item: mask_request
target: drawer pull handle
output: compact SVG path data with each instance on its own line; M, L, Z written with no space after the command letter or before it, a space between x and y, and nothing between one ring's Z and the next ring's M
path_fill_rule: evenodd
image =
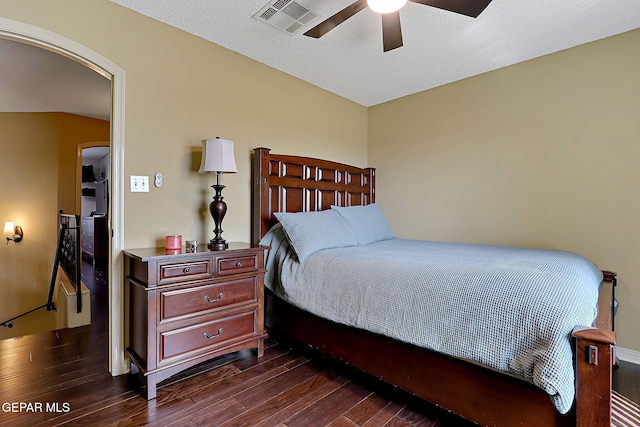
M185 274L190 272L190 270L187 266L187 268L184 268L183 271Z
M220 293L217 298L218 299L210 299L206 294L203 299L208 302L210 303L214 303L219 301L224 297L223 293Z
M224 329L220 328L217 333L216 335L211 335L213 336L207 335L209 334L205 332L203 335L204 338L208 339L212 339L216 338L222 334Z
M237 267L242 267L243 265L241 261L237 261L236 264Z

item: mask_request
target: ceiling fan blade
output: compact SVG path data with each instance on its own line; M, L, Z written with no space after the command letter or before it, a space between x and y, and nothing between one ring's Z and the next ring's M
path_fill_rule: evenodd
M434 7L469 16L475 18L488 6L491 0L409 0L417 3Z
M311 29L304 33L304 35L315 38L319 38L346 20L367 7L367 0L359 0L340 11Z
M394 12L381 15L382 19L383 47L384 52L403 46L400 17L399 11Z

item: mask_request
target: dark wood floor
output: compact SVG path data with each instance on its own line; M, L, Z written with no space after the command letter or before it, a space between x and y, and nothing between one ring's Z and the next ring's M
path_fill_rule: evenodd
M270 340L263 358L257 359L250 350L222 357L191 369L162 383L156 400L147 401L136 390L138 378L129 376L111 377L107 370L108 344L106 275L98 270L95 281L88 263L84 270L84 281L92 290L92 325L0 341L0 403L19 405L14 408L4 406L0 412L0 426L72 425L77 426L199 426L231 426L250 425L292 427L331 426L409 426L470 427L466 422L315 355L310 355ZM613 387L637 403L640 390L640 366L622 362L615 374ZM17 412L21 402L28 406Z

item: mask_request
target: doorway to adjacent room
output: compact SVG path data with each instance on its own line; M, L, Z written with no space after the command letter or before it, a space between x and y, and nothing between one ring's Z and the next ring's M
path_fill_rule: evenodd
M123 247L123 220L124 212L123 203L124 173L123 169L124 153L124 101L125 75L124 70L108 59L80 44L47 30L24 23L0 17L0 40L10 40L41 48L77 62L109 79L111 83L111 101L110 116L111 176L109 192L111 196L109 202L109 219L111 235L107 269L109 273L108 287L109 351L109 370L113 376L128 372L128 362L125 355L124 344L124 298L122 286L122 268L118 259Z

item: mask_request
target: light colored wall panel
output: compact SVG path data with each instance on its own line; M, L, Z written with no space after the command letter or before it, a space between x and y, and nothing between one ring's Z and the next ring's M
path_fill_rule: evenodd
M444 86L374 107L369 110L369 161L378 168L378 199L398 235L413 238L549 248L576 252L591 258L600 268L618 271L620 282L618 292L621 306L617 323L620 346L640 350L640 339L636 330L640 322L640 225L639 169L640 147L640 29Z
M0 144L3 153L0 171L0 223L4 226L4 221L12 221L23 228L24 236L22 242L6 244L4 237L0 245L0 315L4 321L46 303L55 251L57 231L58 117L57 113L0 113ZM38 312L15 322L13 328L0 327L0 339L51 329L56 320L53 315Z

